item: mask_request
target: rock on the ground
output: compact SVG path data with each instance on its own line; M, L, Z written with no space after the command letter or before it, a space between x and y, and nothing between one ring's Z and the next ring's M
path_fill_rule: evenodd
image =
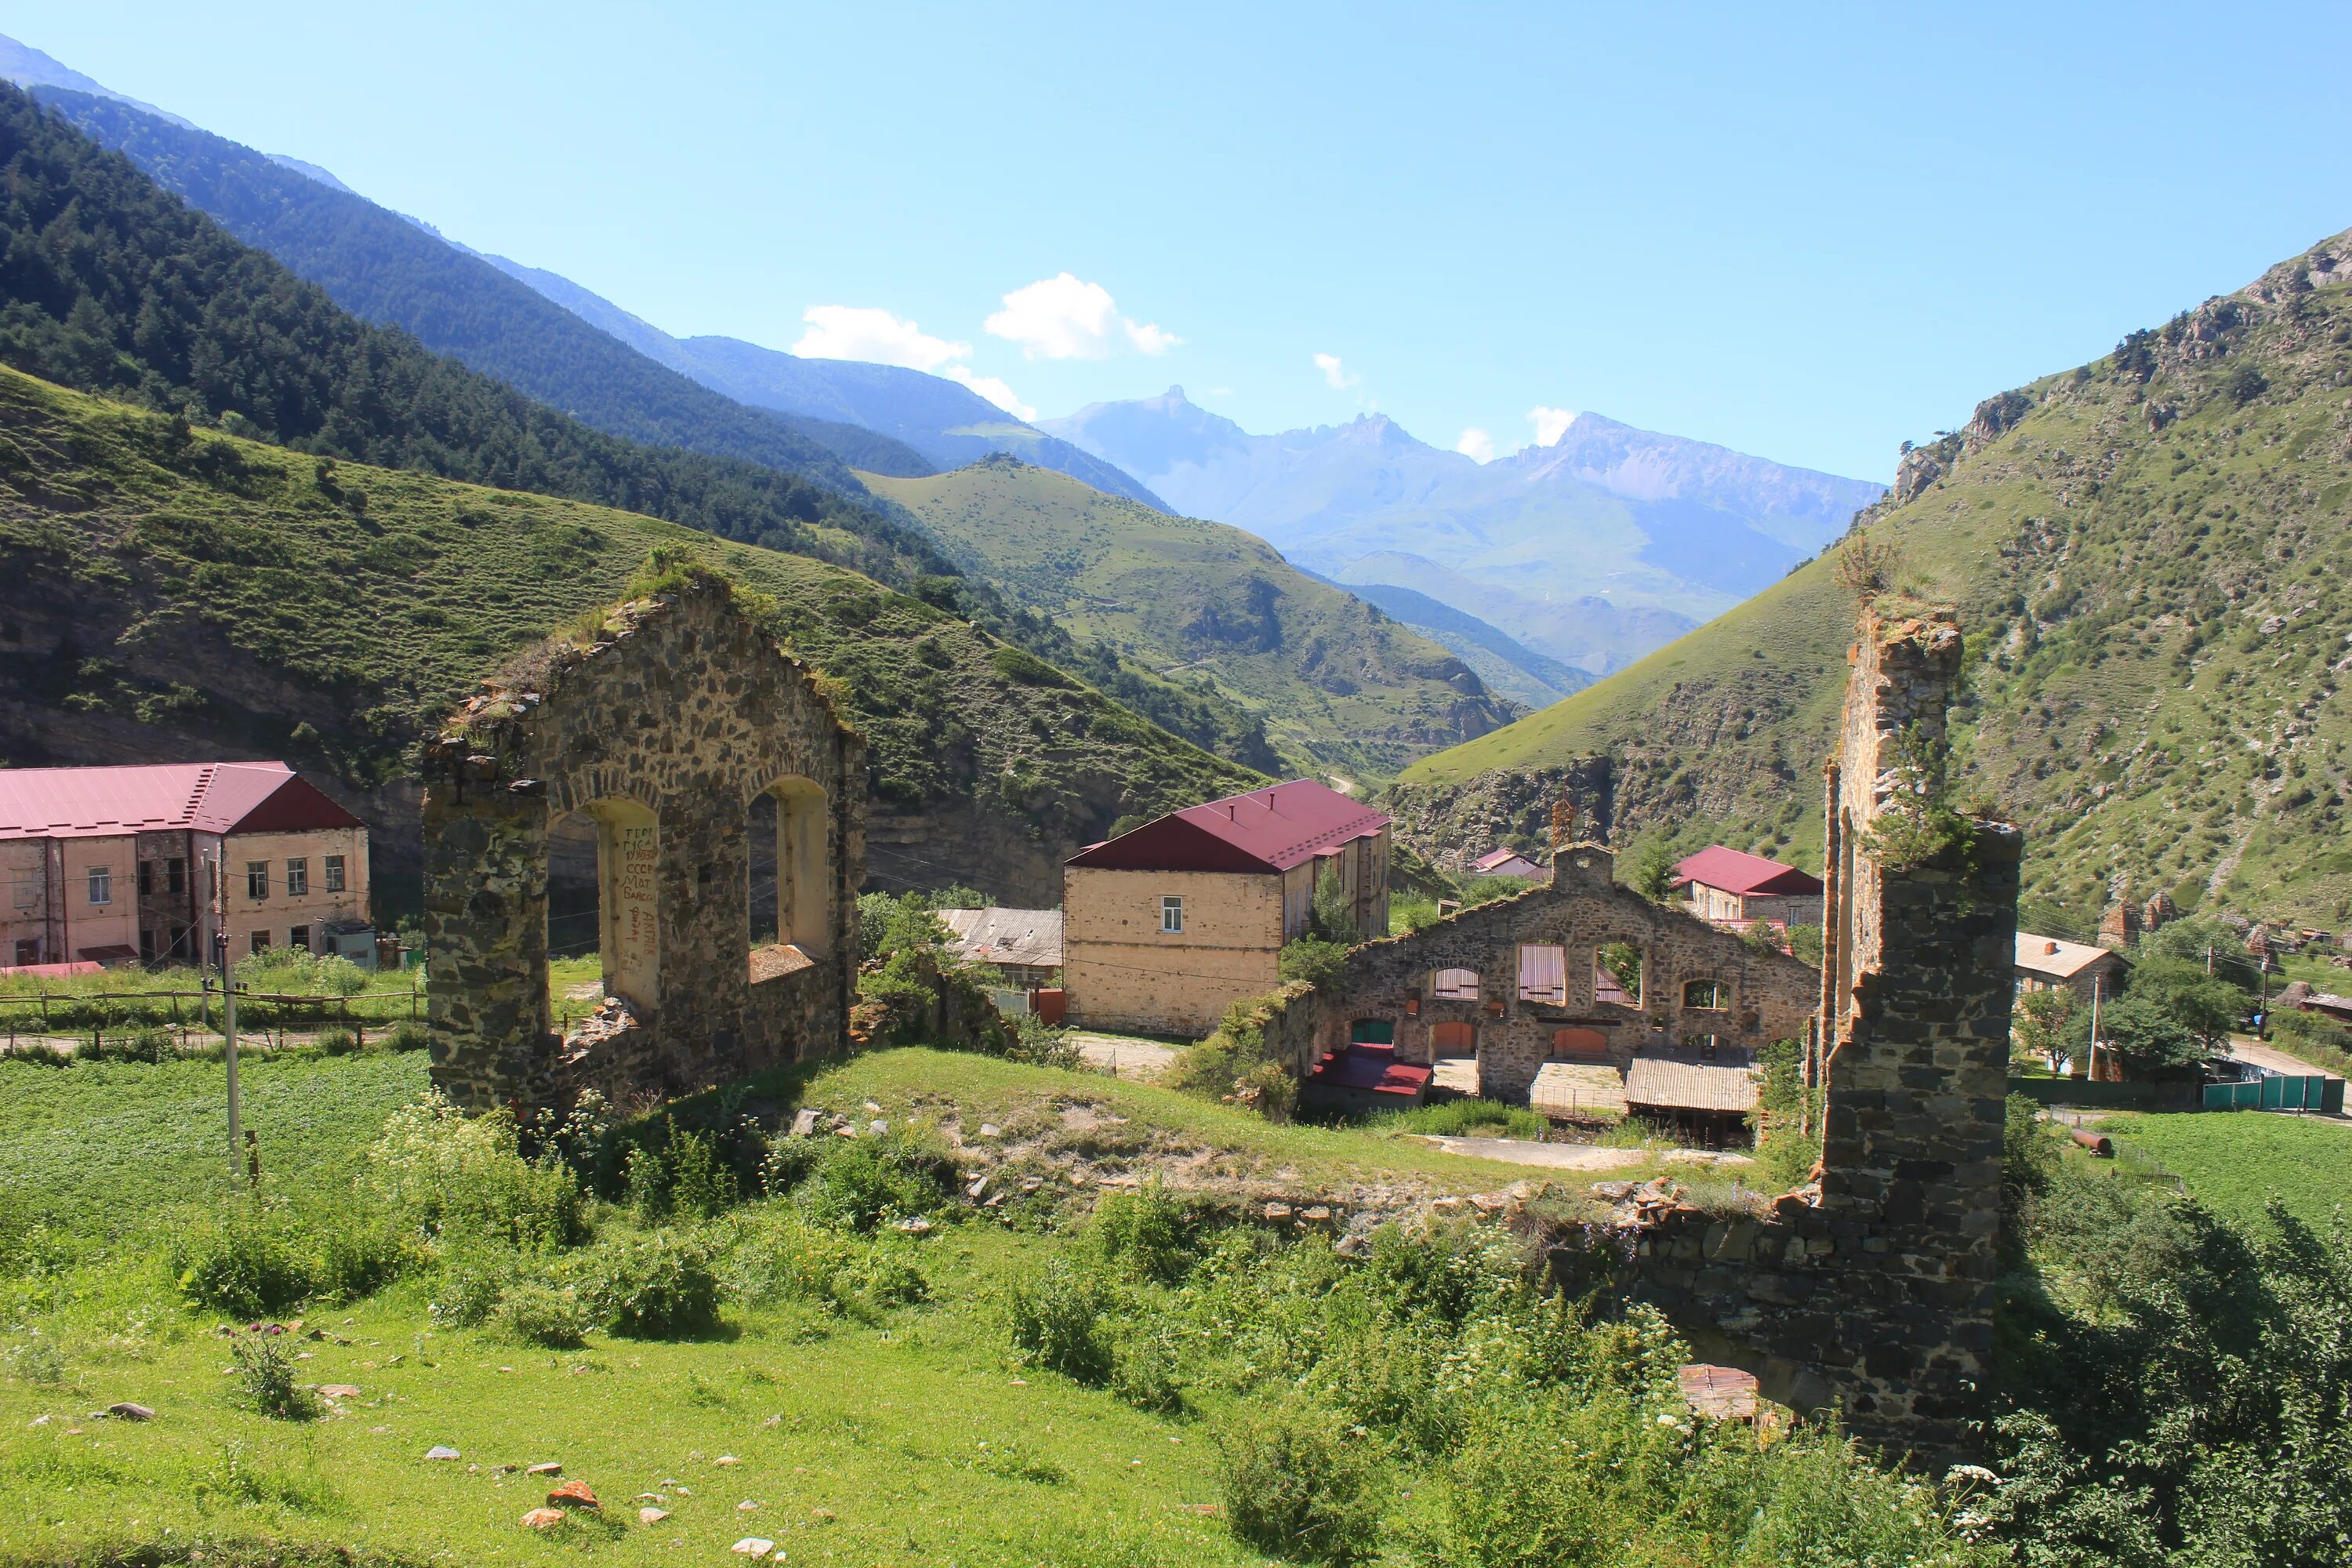
M436 1445L429 1448L424 1456L425 1459L431 1461L457 1461L462 1457L458 1449L446 1446Z
M563 1468L562 1462L550 1461L530 1464L527 1468L526 1473L532 1476L556 1476L562 1474Z
M106 1414L115 1418L142 1422L154 1419L155 1413L152 1408L131 1402L119 1402L109 1406Z
M597 1510L601 1506L593 1490L584 1481L575 1479L568 1481L549 1492L546 1497L547 1506L565 1508L577 1507Z
M648 1506L638 1509L637 1517L641 1524L650 1525L657 1522L670 1516L670 1510L656 1507Z
M752 1558L763 1558L774 1552L776 1544L772 1540L752 1537L738 1540L730 1550L734 1553Z
M803 1108L796 1113L788 1133L791 1137L806 1137L814 1135L817 1129L821 1113L814 1108Z
M546 1531L561 1527L566 1521L566 1514L560 1509L550 1507L533 1508L522 1515L520 1522L523 1527L536 1531Z

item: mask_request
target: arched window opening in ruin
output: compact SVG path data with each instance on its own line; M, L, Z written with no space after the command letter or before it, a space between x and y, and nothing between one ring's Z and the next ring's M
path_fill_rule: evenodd
M1564 1027L1552 1032L1549 1053L1553 1059L1575 1061L1600 1061L1607 1057L1608 1037L1599 1030L1582 1027Z
M1564 945L1544 944L1521 944L1518 949L1518 997L1520 1001L1561 1007L1567 1006L1567 951Z
M1707 1010L1724 1010L1729 1007L1729 988L1715 979L1695 979L1684 983L1682 1006L1686 1009Z
M1439 969L1433 976L1431 994L1434 999L1477 1001L1480 996L1480 977L1475 970L1457 968Z
M1620 940L1601 944L1594 951L1593 975L1595 1003L1638 1008L1643 1005L1643 956L1640 948L1632 942Z
M830 947L831 912L828 894L832 882L827 796L813 781L795 775L777 781L752 799L747 811L750 874L747 915L751 973L754 984L785 974L826 956Z
M622 998L641 1019L657 1005L660 945L656 879L660 833L655 812L634 801L611 798L593 802L553 826L550 833L549 953L552 958L599 954L604 993Z
M1475 1055L1476 1047L1476 1026L1469 1022L1450 1021L1433 1025L1430 1031L1430 1042L1433 1054L1441 1057L1456 1057Z

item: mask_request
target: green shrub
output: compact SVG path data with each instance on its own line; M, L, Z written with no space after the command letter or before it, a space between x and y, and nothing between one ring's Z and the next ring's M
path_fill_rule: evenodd
M34 1329L26 1340L9 1345L0 1355L0 1367L9 1375L36 1385L53 1386L62 1383L67 1368L67 1361L60 1346Z
M358 1042L352 1032L347 1029L337 1028L325 1031L319 1036L316 1043L321 1053L331 1058L352 1054L358 1049Z
M1174 1344L1167 1335L1152 1333L1125 1338L1115 1347L1110 1387L1115 1395L1131 1406L1153 1414L1173 1417L1185 1410L1181 1359Z
M1034 1014L1022 1014L1012 1020L1015 1037L1005 1053L1008 1059L1034 1066L1081 1071L1086 1059L1066 1027L1048 1025Z
M1410 1110L1380 1113L1368 1120L1367 1128L1378 1131L1448 1136L1471 1135L1539 1140L1551 1129L1549 1120L1533 1109L1492 1100L1465 1098L1423 1104Z
M580 1260L581 1293L595 1321L607 1331L621 1337L648 1339L678 1338L705 1332L717 1326L719 1287L709 1250L699 1240L666 1234L604 1245Z
M935 1209L952 1193L957 1173L953 1162L943 1153L907 1136L893 1136L828 1141L814 1174L801 1186L795 1202L813 1223L847 1231L870 1231L888 1221L922 1215Z
M316 1287L314 1269L298 1226L285 1211L257 1199L236 1198L176 1229L169 1255L169 1268L179 1291L194 1303L247 1320L283 1311L303 1301Z
M1295 939L1283 946L1278 956L1278 975L1284 981L1318 984L1337 973L1345 963L1349 948L1348 942L1309 935Z
M1375 1552L1381 1512L1374 1492L1374 1468L1370 1439L1351 1436L1331 1412L1304 1401L1293 1401L1264 1412L1244 1412L1219 1433L1220 1474L1227 1518L1234 1535L1250 1546L1290 1559L1347 1563L1370 1557Z
M518 1260L513 1254L484 1249L462 1252L446 1260L428 1310L434 1322L451 1327L478 1327L489 1321L505 1289L519 1275Z
M236 1380L243 1397L258 1413L272 1419L298 1421L314 1420L322 1413L319 1397L296 1384L296 1364L280 1345L281 1335L254 1332L236 1335L232 1349Z
M674 1212L685 1218L698 1220L712 1218L734 1205L740 1195L731 1172L719 1162L712 1140L698 1132L678 1132L672 1122L669 1160L670 1200Z
M553 1349L578 1348L593 1324L588 1309L580 1301L576 1289L526 1280L509 1284L499 1297L491 1321L499 1333L520 1343Z
M770 1199L784 1196L801 1185L817 1168L824 1152L823 1141L814 1136L779 1138L772 1143L764 1155L760 1169L760 1183L762 1193Z
M1014 1286L1009 1296L1011 1339L1022 1359L1092 1387L1109 1382L1116 1366L1115 1342L1108 1319L1116 1301L1116 1291L1102 1268L1089 1259L1055 1257L1032 1284Z
M414 1021L403 1021L394 1026L389 1037L391 1050L404 1053L425 1049L429 1044L429 1032L424 1023Z
M1160 1283L1174 1283L1183 1276L1192 1257L1186 1214L1156 1180L1137 1191L1106 1194L1088 1221L1087 1235L1105 1258L1139 1279Z
M727 1260L725 1284L732 1296L753 1301L798 1300L865 1321L876 1321L885 1310L922 1301L929 1294L929 1283L914 1260L912 1245L900 1238L867 1238L809 1224L794 1214L762 1217L741 1232Z
M551 1154L535 1163L521 1158L515 1121L503 1110L469 1119L436 1093L394 1112L367 1158L362 1185L393 1214L433 1237L543 1250L572 1245L585 1237L579 1186L570 1168Z
M387 1216L357 1212L317 1229L313 1292L350 1302L371 1295L409 1270L418 1262L421 1251Z

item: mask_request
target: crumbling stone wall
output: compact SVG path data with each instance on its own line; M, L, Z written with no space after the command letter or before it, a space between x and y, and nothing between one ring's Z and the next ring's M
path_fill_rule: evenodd
M1416 932L1371 942L1353 950L1340 973L1318 987L1313 1044L1298 1067L1310 1069L1317 1054L1344 1047L1360 1019L1390 1022L1399 1060L1427 1063L1459 1049L1442 1049L1432 1038L1439 1026L1469 1026L1486 1098L1524 1100L1562 1030L1577 1030L1574 1060L1604 1060L1622 1070L1641 1047L1678 1044L1697 1034L1750 1050L1779 1038L1801 1037L1816 1006L1820 982L1812 967L1780 952L1761 951L1676 907L1656 904L1613 881L1613 857L1598 844L1575 844L1555 857L1552 882L1461 911ZM1613 942L1631 942L1643 954L1643 988L1637 1003L1602 1000L1595 982L1595 949ZM1519 993L1521 946L1558 946L1565 951L1565 995L1558 1002L1524 999ZM1434 995L1433 978L1444 970L1470 970L1479 977L1475 999ZM1715 1006L1690 1005L1693 983L1713 983Z
M2014 929L2022 837L2007 824L1974 824L1972 840L1921 866L1882 865L1870 829L1894 801L1890 744L1906 727L1938 742L1960 658L1960 631L1947 612L1890 619L1864 612L1835 757L1828 770L1829 855L1823 984L1825 1125L1819 1184L1776 1200L1766 1217L1725 1219L1681 1207L1630 1226L1631 1294L1658 1303L1704 1352L1750 1364L1769 1394L1803 1407L1837 1406L1853 1433L1889 1450L1939 1460L1967 1453L1973 1393L1990 1367Z
M553 642L510 664L446 724L425 758L425 919L432 1079L466 1107L560 1105L589 1086L625 1106L676 1096L844 1044L857 955L856 893L864 878L863 742L840 721L809 670L777 649L719 579L697 576L679 588L616 610L587 647ZM597 819L605 984L627 1007L561 1042L551 1030L546 933L549 826L572 811ZM766 792L780 796L780 883L792 887L786 942L752 948L750 930L751 805Z
M1385 801L1398 840L1409 843L1447 871L1461 874L1489 849L1507 847L1530 850L1551 842L1553 812L1563 796L1570 802L1577 824L1570 834L1605 842L1612 836L1614 818L1612 763L1607 756L1588 756L1549 770L1489 772L1460 783L1393 785Z

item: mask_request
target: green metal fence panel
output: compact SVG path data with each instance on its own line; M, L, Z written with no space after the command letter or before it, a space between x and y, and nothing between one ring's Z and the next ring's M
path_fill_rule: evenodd
M2262 1109L2277 1109L2283 1102L2284 1079L2273 1076L2267 1076L2259 1080L2260 1090L2258 1103Z
M2346 1084L2344 1079L2327 1078L2323 1080L2323 1090L2319 1109L2323 1113L2336 1115L2343 1113Z
M2235 1086L2226 1083L2211 1083L2202 1086L2201 1109L2208 1110L2220 1110L2231 1109L2233 1103L2232 1090Z

